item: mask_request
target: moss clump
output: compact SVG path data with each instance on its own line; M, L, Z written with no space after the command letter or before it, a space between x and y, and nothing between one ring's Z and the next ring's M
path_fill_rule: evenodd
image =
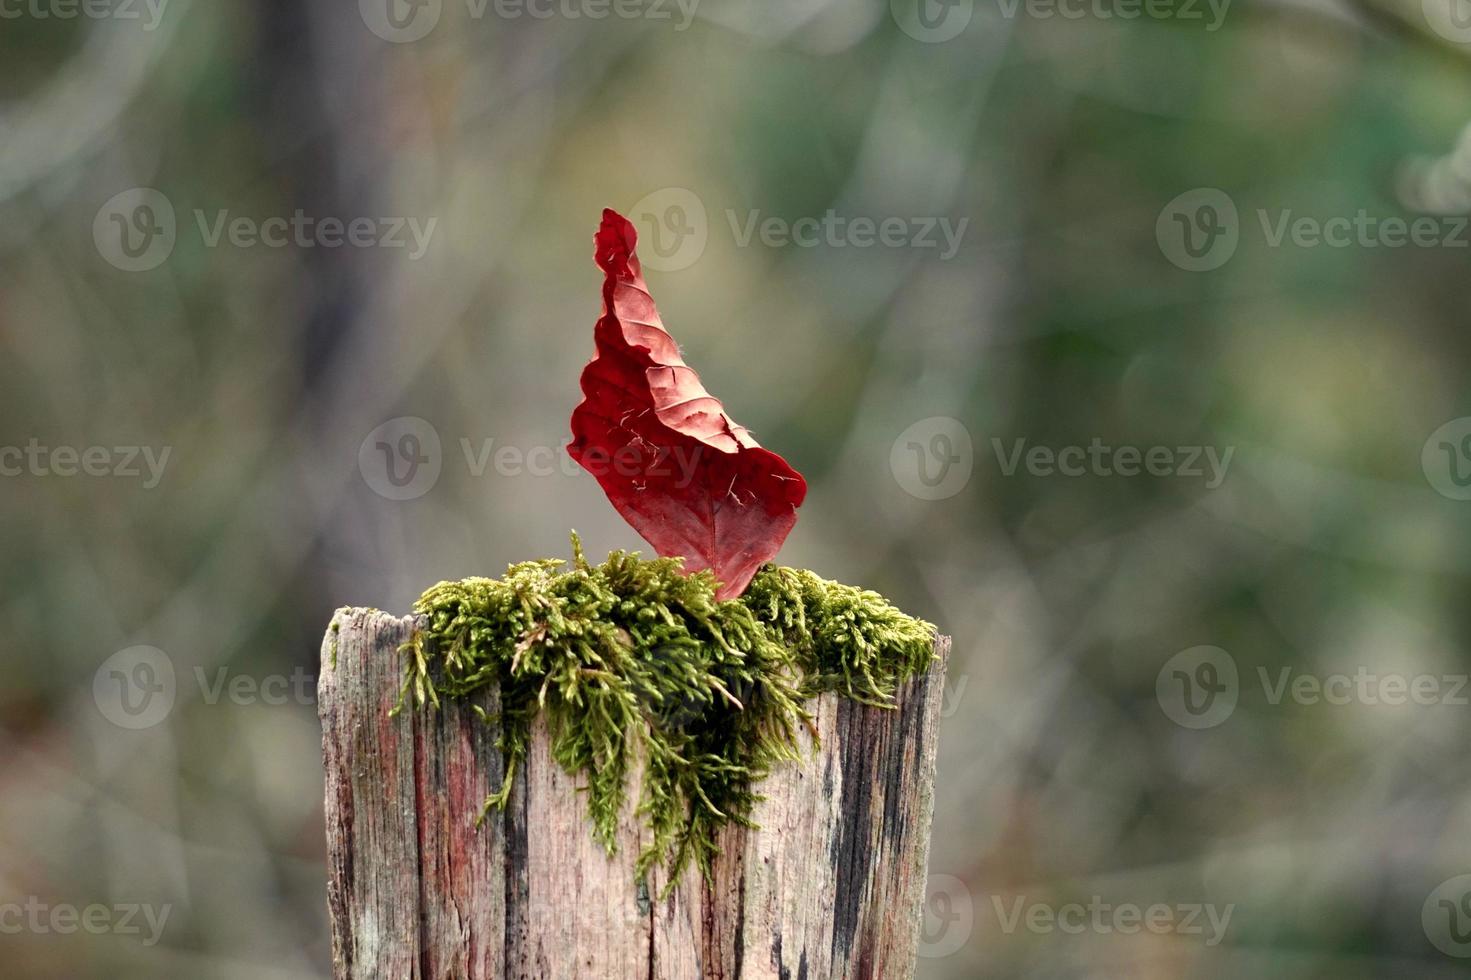
M899 611L875 593L827 581L807 571L767 565L739 599L717 602L712 573L683 574L679 559L642 560L635 554L614 551L602 565L590 566L573 534L574 563L543 559L511 565L502 579L474 578L434 585L414 606L428 621L405 647L405 680L400 706L411 697L420 707L498 684L506 779L485 808L505 806L537 712L547 716L553 757L568 773L584 775L595 834L611 852L630 767L641 753L648 761L637 811L654 833L637 862L638 875L663 862L674 880L691 859L708 875L718 830L729 821L746 826L758 797L753 788L778 762L797 758L798 728L812 722L802 703L817 694L833 690L868 704L889 707L900 682L927 669L933 656L934 627Z

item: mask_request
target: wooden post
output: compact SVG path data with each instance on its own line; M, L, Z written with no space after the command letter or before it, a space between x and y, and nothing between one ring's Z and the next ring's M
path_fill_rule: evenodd
M692 980L699 978L901 978L913 975L921 919L932 810L936 733L949 637L938 638L939 664L901 689L896 711L869 708L828 693L811 705L823 748L773 773L758 789L767 798L753 814L760 830L725 829L712 883L689 870L665 900L657 899L665 883L655 871L645 892L635 886L632 864L647 836L630 803L612 859L593 838L583 793L549 755L545 727L538 727L506 810L475 826L484 798L500 786L503 769L495 731L465 703L445 702L437 712L408 710L390 718L400 688L398 646L408 639L416 620L363 609L339 610L324 640L319 692L325 766L333 959L337 980L479 980L493 978ZM498 696L492 687L477 696L479 706L493 715Z

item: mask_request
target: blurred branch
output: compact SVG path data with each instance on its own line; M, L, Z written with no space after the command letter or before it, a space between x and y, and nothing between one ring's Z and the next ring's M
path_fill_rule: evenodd
M89 34L81 48L55 71L51 83L38 94L18 104L0 107L0 202L12 198L55 169L101 147L172 42L188 9L188 0L175 0L175 9L152 30L142 30L132 23L108 19L84 19Z

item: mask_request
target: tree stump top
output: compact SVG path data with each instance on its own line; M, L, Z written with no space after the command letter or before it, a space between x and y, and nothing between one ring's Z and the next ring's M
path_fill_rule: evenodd
M903 684L892 711L863 705L831 692L808 704L820 748L803 732L800 761L778 767L758 786L757 829L725 826L708 880L691 867L672 883L658 866L638 885L633 866L650 833L634 812L644 770L636 765L611 856L594 837L580 783L553 759L545 721L538 719L504 811L492 811L477 828L483 801L501 788L506 763L497 748L499 693L494 684L433 710L395 712L401 682L399 650L422 620L360 609L343 609L324 638L319 695L325 765L334 969L338 979L545 977L631 978L904 977L913 973L928 857L936 735L949 638L937 637L935 667Z

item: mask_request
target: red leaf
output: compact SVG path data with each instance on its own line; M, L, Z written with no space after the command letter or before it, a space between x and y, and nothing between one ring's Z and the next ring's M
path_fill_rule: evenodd
M711 568L720 584L718 599L742 594L759 566L774 556L796 521L796 509L806 496L806 482L782 457L759 446L746 429L734 422L681 358L677 344L665 330L646 286L635 251L638 236L631 222L607 208L595 240L595 261L604 270L603 313L595 327L596 354L581 374L582 402L572 411L570 455L596 477L615 508L661 556L684 556L686 571Z

